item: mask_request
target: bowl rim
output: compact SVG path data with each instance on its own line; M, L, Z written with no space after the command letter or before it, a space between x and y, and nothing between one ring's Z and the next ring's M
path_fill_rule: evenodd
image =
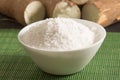
M75 52L74 51L84 50L92 47L99 44L99 43L103 42L107 34L105 28L99 24L91 21L80 19L72 19L75 21L79 21L77 20L87 22L92 24L97 25L97 28L98 26L100 30L101 29L104 35L102 36L104 37L102 37L97 41L90 45L84 48L71 50L51 50L43 49L39 49L35 47L30 47L32 46L27 45L21 40L20 36L23 32L24 30L27 31L26 29L28 29L32 27L34 25L43 21L45 20L38 21L30 24L21 29L18 34L18 41L24 46L28 48L33 49L38 51L51 52L73 52L71 51ZM84 24L83 23L83 25L84 25Z

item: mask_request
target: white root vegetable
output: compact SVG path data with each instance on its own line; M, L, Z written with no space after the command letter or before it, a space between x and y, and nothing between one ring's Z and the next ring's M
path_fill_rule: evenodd
M68 0L39 0L45 5L46 9L48 18L49 17L61 17L74 18L80 18L81 16L81 12L78 6L72 2Z
M45 15L45 9L43 5L40 1L36 0L13 0L15 1L11 0L0 0L0 13L4 14L15 19L20 23L24 25L29 24L36 21L44 19Z
M89 0L89 2L86 2L88 3L84 5L82 9L82 18L88 20L95 22L103 26L104 27L106 27L115 22L115 21L120 19L120 0Z
M61 17L74 18L80 18L81 17L80 14L81 16L80 8L79 10L78 6L74 5L68 6L70 5L66 2L62 2L64 1L60 2L56 5L56 6L53 12L53 15L51 16L56 17Z

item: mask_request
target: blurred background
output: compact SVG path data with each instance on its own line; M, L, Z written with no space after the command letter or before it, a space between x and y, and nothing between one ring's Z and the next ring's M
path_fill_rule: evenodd
M20 24L16 21L15 20L8 17L4 15L0 14L0 27L1 29L5 28L3 29L8 28L10 29L11 27L12 29L15 28L22 29L24 26ZM105 27L106 31L109 32L120 32L120 22L116 22L118 23L115 23L109 26Z

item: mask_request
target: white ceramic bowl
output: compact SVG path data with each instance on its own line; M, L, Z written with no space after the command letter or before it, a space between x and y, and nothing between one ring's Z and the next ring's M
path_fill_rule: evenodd
M48 73L54 74L57 75L66 75L75 73L79 71L85 67L90 61L99 49L104 40L106 36L106 32L104 28L98 24L97 24L93 22L88 21L79 19L74 19L74 20L83 24L86 25L86 26L94 29L96 26L97 30L95 31L96 33L96 42L93 44L83 49L76 50L64 51L50 51L42 50L34 48L31 47L27 45L21 40L21 36L25 36L24 35L23 33L28 30L28 29L34 25L38 24L40 22L36 22L25 27L19 32L18 37L19 41L25 49L30 55L33 60L41 69L42 70Z

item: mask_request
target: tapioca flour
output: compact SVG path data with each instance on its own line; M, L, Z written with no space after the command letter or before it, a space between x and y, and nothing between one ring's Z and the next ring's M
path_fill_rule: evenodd
M37 23L38 24L34 25L30 28L23 34L22 39L26 45L27 44L29 46L34 47L39 49L48 50L58 50L62 51L71 50L81 49L86 47L94 43L95 35L95 33L87 27L86 26L71 19L67 18L51 18L47 19Z

